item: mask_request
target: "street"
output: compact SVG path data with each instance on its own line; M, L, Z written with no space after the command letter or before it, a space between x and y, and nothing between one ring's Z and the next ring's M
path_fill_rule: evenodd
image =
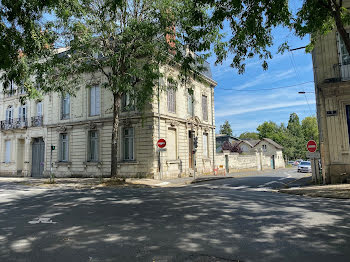
M88 262L107 261L343 261L349 261L350 253L350 200L343 200L294 196L273 192L271 188L279 188L307 174L297 174L295 168L269 172L256 176L223 179L195 184L179 188L159 188L73 189L30 187L10 182L0 182L0 261L84 261Z

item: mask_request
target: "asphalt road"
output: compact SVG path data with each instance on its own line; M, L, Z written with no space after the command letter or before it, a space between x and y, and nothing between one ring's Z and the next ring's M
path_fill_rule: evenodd
M136 188L85 190L32 188L11 183L1 182L0 187L0 261L31 261L35 262L58 261L82 261L86 262L111 261L268 261L350 261L350 201L286 195L268 191L279 182L268 182L294 180L300 175L292 170L264 174L257 178L250 177L226 179L196 184L181 188Z

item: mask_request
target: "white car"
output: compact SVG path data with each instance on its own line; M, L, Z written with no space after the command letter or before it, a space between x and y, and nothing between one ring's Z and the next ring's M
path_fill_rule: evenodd
M310 173L312 172L311 167L311 162L309 161L301 161L299 165L298 164L298 168L297 172L303 172Z

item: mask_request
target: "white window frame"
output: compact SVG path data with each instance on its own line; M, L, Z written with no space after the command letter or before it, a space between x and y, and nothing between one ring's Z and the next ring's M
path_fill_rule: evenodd
M43 114L43 105L42 101L38 101L40 102L37 102L36 107L36 116L42 116Z
M27 106L25 105L21 105L18 109L18 118L20 122L21 123L26 122L27 118Z
M188 92L187 101L188 105L187 110L188 115L192 117L194 116L194 96L189 93Z
M341 37L339 33L337 32L338 51L339 57L340 71L339 69L340 73L341 80L349 80L350 78L350 56L346 49L344 42Z
M122 141L123 145L123 160L126 161L131 161L135 160L135 138L135 129L132 127L128 127L130 128L123 128L123 137ZM129 151L130 152L130 148L132 151L132 155L130 156L130 153L129 154L127 157L126 155L126 142L127 144ZM132 135L128 132L127 136L125 133L127 129L128 131L132 130ZM125 141L128 139L128 142ZM131 143L130 141L131 138Z
M88 133L88 162L98 162L99 160L99 131L95 130L90 130ZM93 154L91 150L92 148L92 143L95 143L94 148L95 148L95 152ZM93 134L97 135L94 137L92 137L92 133Z
M68 162L69 160L69 137L68 133L61 133L59 134L60 150L60 157L59 161L62 162ZM64 143L66 143L66 147L64 149ZM67 156L65 157L64 158L64 153ZM63 137L64 135L65 137L65 138Z
M12 123L13 121L13 113L14 109L13 111L13 106L9 106L9 108L8 106L6 110L6 114L5 118L8 123Z
M202 140L203 146L202 145L203 149L203 157L208 158L209 156L209 144L208 135L209 137L208 133L203 133L203 142ZM206 137L206 142L205 140Z
M89 88L89 115L92 116L96 116L100 115L101 99L101 91L99 86L98 85L92 86L94 87Z
M262 149L265 153L267 150L267 145L265 144L263 146L262 144Z
M130 93L123 93L122 97L121 102L122 111L124 112L129 111L133 111L135 110L135 106L134 101L132 98Z
M207 123L208 119L208 97L204 94L202 94L202 113L203 121L206 121Z
M167 106L168 112L176 114L176 86L168 81L167 96Z
M63 95L61 101L61 118L62 120L69 119L70 117L70 96L67 92L67 94Z
M6 163L10 163L11 161L12 141L10 140L5 140L5 157L4 162Z

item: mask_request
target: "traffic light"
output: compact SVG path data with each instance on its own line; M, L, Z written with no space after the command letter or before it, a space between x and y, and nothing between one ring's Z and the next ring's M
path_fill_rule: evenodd
M198 148L198 137L194 137L194 147L195 149Z
M51 145L51 149L52 151L55 150L55 146Z

